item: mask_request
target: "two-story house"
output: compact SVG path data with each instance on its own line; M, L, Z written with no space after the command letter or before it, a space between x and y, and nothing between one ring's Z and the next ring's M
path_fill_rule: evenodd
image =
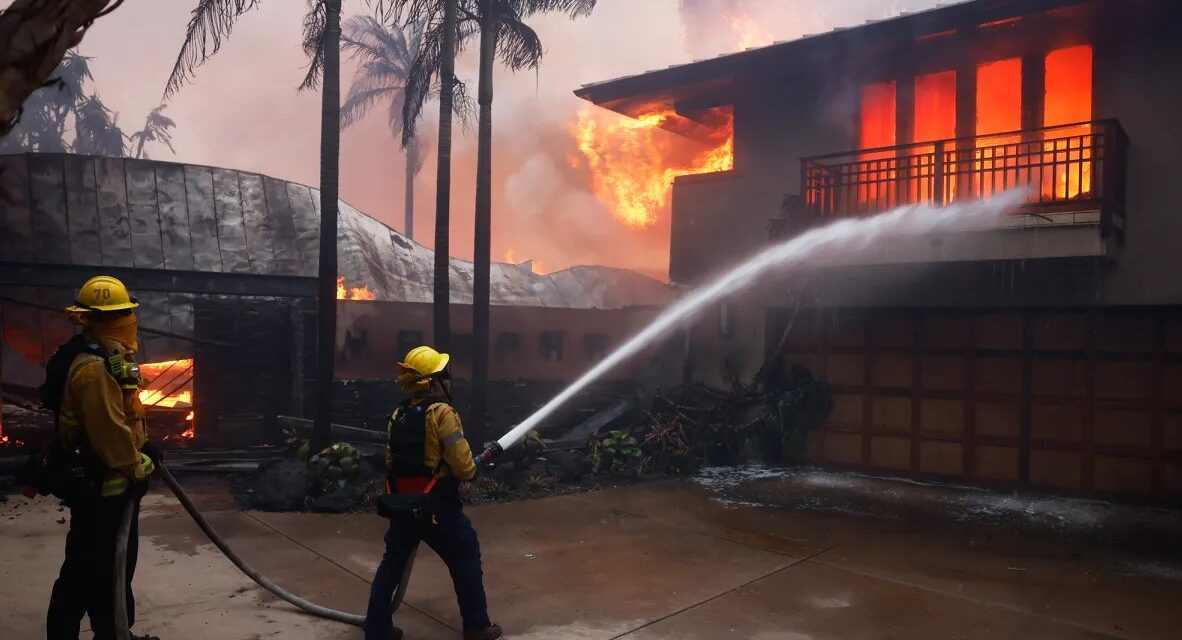
M1182 174L1182 3L1171 0L975 0L584 87L576 95L631 117L674 111L665 124L679 131L717 121L719 110L733 113L734 170L679 178L673 189L670 274L675 283L694 285L752 253L814 225L916 203L942 205L1024 188L1026 200L1001 229L980 232L924 255L869 252L776 278L753 295L740 296L697 323L690 339L691 376L708 381L754 373L784 339L786 360L806 364L832 384L835 411L811 437L809 457L818 462L859 469L1004 486L1030 486L1161 501L1182 499L1182 213L1176 193Z

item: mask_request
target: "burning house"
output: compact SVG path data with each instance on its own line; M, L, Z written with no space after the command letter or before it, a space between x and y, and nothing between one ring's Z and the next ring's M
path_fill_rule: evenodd
M35 387L43 378L42 367L55 348L74 332L61 313L81 282L100 272L121 278L140 299L141 361L147 384L141 396L156 426L168 425L165 434L243 444L257 443L277 415L309 415L313 409L315 306L319 218L319 191L304 185L234 170L164 162L57 154L23 154L0 157L0 225L0 304L4 382L10 389ZM571 378L627 333L646 322L673 295L665 284L631 272L603 267L579 267L541 276L528 263L492 265L492 379L516 389L528 381L550 386ZM337 363L340 422L358 423L385 413L393 401L394 365L410 347L429 340L433 253L342 201L340 205ZM453 259L451 279L458 376L463 379L469 366L472 264ZM371 380L364 398L343 384L345 380ZM517 395L515 411L520 414L542 399ZM615 384L635 379L643 369L620 371Z
M754 374L771 354L807 366L830 381L835 408L826 424L811 434L809 458L842 467L997 486L1027 486L1161 501L1182 499L1182 289L1177 278L1182 258L1174 244L1182 230L1174 192L1182 92L1175 79L1182 56L1182 4L1165 0L976 0L582 87L575 94L601 107L705 141L723 140L732 158L715 172L675 177L672 190L670 277L676 284L693 285L767 245L817 225L916 203L944 205L1024 188L1025 203L998 229L923 240L906 247L837 257L768 283L757 295L736 298L696 325L689 344L690 375L705 382Z

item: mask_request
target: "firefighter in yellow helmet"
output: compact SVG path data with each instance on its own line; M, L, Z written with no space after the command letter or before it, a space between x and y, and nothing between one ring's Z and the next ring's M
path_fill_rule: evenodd
M52 592L47 619L48 640L77 640L83 614L88 615L95 640L107 640L116 637L112 572L120 516L129 505L134 511L127 549L127 628L134 622L134 602L131 585L137 555L139 503L158 457L147 443L144 421L145 411L138 397L140 374L133 355L138 348L136 302L119 279L100 275L87 281L79 290L72 305L64 310L72 323L81 327L81 333L60 347L49 362L41 398L56 416L58 440L51 449L50 467L58 470L54 493L66 501L71 514L64 561ZM132 636L149 640L153 636Z
M490 623L484 589L478 537L469 519L464 515L459 494L459 482L474 479L477 470L471 449L464 436L460 419L450 401L449 355L421 345L410 351L397 367L399 388L410 395L393 413L388 423L387 465L389 490L394 494L427 495L428 507L421 513L398 513L391 516L391 524L385 538L386 549L373 581L364 630L365 640L396 640L402 638L402 631L392 625L391 600L411 554L420 541L426 542L445 562L451 573L461 612L464 640L493 640L502 636L501 628Z

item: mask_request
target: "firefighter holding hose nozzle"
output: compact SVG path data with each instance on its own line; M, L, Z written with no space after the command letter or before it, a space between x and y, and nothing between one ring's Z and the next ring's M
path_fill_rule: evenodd
M55 413L57 434L35 475L37 492L63 498L70 510L70 524L66 539L65 558L52 591L47 618L48 640L78 640L82 616L88 615L95 640L112 640L119 629L129 628L134 621L134 603L130 581L136 565L139 505L158 456L148 444L144 422L145 410L138 397L140 374L133 355L138 348L136 302L119 279L100 275L86 282L65 312L72 323L81 327L82 332L60 347L46 365L46 383L41 387L42 402ZM126 621L115 621L114 567L120 528L127 508L132 510L127 549L126 578ZM151 636L130 636L138 640L158 640Z
M478 468L450 398L449 355L424 345L411 350L397 367L399 388L411 396L394 411L388 423L387 467L389 495L378 501L379 512L392 521L385 537L386 550L373 580L364 629L366 640L399 640L404 634L392 624L392 599L410 559L420 541L427 543L445 562L452 577L462 617L464 640L494 640L502 636L501 628L491 623L487 612L478 536L463 511L459 493L460 482L474 479Z

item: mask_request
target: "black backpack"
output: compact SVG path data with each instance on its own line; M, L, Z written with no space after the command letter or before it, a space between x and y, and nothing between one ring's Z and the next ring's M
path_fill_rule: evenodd
M61 404L70 369L77 356L87 352L100 357L106 362L108 355L100 344L82 335L78 334L58 348L48 361L46 367L46 380L38 389L42 405L53 412L55 416L60 412Z
M98 498L105 469L83 442L73 450L65 450L59 437L54 438L41 455L31 456L18 476L26 486L25 495L53 495L71 504ZM87 352L107 360L107 354L100 344L79 334L59 347L46 364L46 380L38 389L42 405L54 413L56 426L71 366L77 356Z

